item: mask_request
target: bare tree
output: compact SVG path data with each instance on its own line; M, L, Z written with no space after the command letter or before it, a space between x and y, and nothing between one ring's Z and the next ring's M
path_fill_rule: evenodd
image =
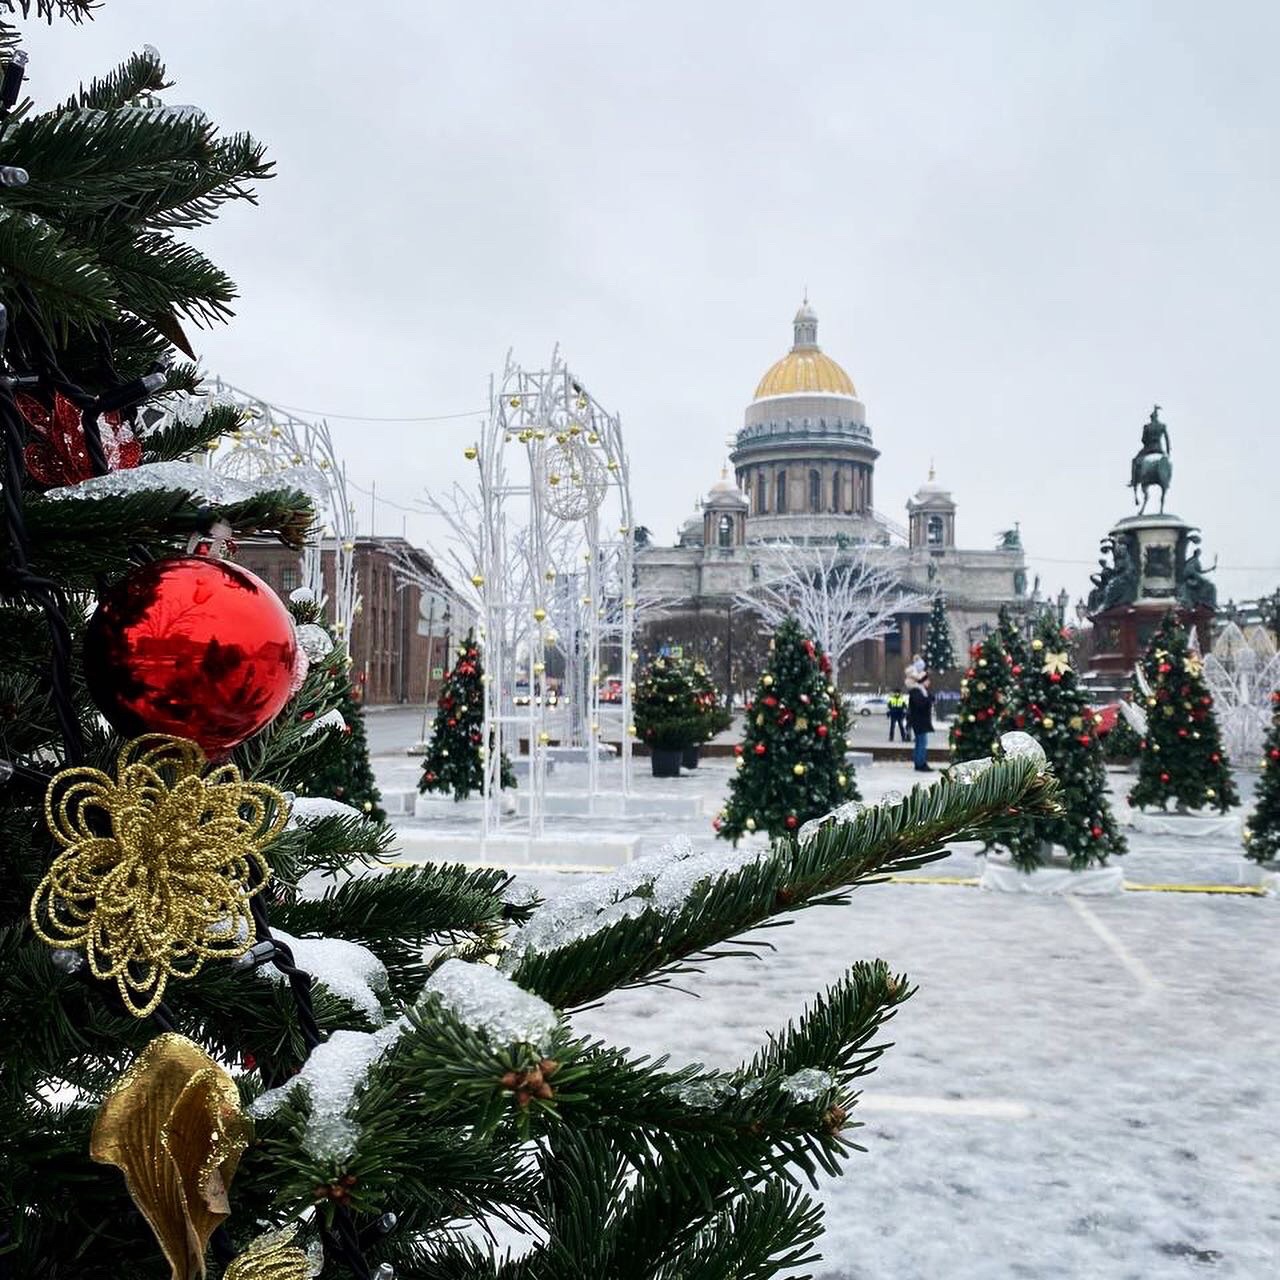
M769 548L770 558L762 567L763 579L756 587L735 597L735 605L755 610L766 626L773 630L788 616L795 616L803 630L823 647L831 661L833 683L837 678L841 661L856 645L897 631L897 615L929 608L930 595L906 589L893 571L869 562L864 551L780 543Z

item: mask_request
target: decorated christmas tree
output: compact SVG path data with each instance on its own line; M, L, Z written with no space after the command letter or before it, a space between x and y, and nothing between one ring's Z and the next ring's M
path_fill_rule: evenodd
M1213 808L1223 812L1240 802L1230 773L1199 653L1192 650L1185 630L1172 610L1162 619L1135 674L1135 686L1145 702L1147 732L1140 744L1138 780L1129 793L1130 803L1139 808L1155 807L1163 810L1171 799L1179 809Z
M322 670L329 683L325 692L337 701L330 715L330 726L318 725L317 732L329 728L311 760L310 775L296 787L296 794L331 798L346 803L377 823L386 820L370 761L362 707L356 699L349 676L350 658L345 646L336 641L331 630L323 624L322 613L310 589L302 588L291 594L289 607L298 626L299 643L310 663Z
M1095 718L1068 658L1068 633L1047 613L1040 621L1019 676L1011 690L1008 710L1011 725L1038 740L1061 787L1062 812L1054 818L1025 822L1005 844L1017 866L1028 872L1045 863L1051 845L1063 850L1076 871L1125 851L1125 845L1106 796L1107 780Z
M1102 736L1103 752L1105 760L1109 763L1130 763L1139 755L1142 736L1134 727L1127 715L1121 712L1117 716L1110 730ZM1134 702L1129 694L1122 701L1131 708Z
M830 662L816 643L804 635L793 618L785 620L774 633L768 667L759 680L752 701L747 704L746 735L737 748L737 772L731 781L729 801L714 822L719 835L734 842L757 829L775 837L796 831L802 824L859 797L852 766L846 763L846 724L842 702L830 680Z
M632 711L638 737L653 752L679 752L703 740L709 721L709 709L701 703L690 665L680 658L660 654L643 667L638 674L632 701Z
M949 743L952 757L957 760L987 758L996 749L1004 724L1009 692L1013 682L1011 671L1012 663L1005 647L1005 633L998 627L970 650L970 663L961 681L961 699L949 732Z
M693 700L699 719L699 742L706 742L725 730L732 722L732 714L726 706L721 692L716 686L703 662L694 660L689 666L689 675L692 688Z
M569 1014L622 988L691 977L709 958L742 953L725 942L804 907L844 901L857 885L942 858L949 840L981 838L1015 815L1049 812L1056 785L1031 756L1000 761L970 787L938 785L890 807L826 823L809 841L753 851L675 847L538 904L501 869L378 863L391 834L346 804L299 795L341 696L324 658L309 667L293 619L268 588L231 559L235 537L264 532L297 548L315 524L307 497L274 481L213 484L200 455L239 424L238 410L181 394L196 381L192 365L152 371L190 322L224 317L233 292L228 278L175 235L252 194L267 165L250 138L221 138L204 115L161 104L169 79L149 50L46 111L12 112L23 85L12 26L0 17L0 299L7 325L0 393L6 572L0 614L0 1271L13 1280L323 1279L769 1276L817 1259L822 1209L799 1185L817 1169L836 1175L855 1148L848 1134L860 1087L881 1053L880 1027L910 997L911 983L881 962L859 962L732 1068L672 1067L579 1032ZM527 1256L505 1263L483 1233L499 1220L525 1233Z
M943 595L939 592L934 598L926 635L923 656L926 667L935 676L944 674L953 668L955 661L949 624Z
M483 793L486 748L483 740L484 708L483 666L479 647L473 632L469 632L457 651L457 662L445 678L438 697L437 711L419 785L420 792L451 792L457 802L466 799L471 793ZM502 788L514 788L517 782L505 752L500 765Z
M999 610L997 626L1001 634L1003 645L1011 675L1015 680L1021 676L1023 667L1028 657L1028 648L1026 639L1020 626L1007 607L1002 605Z
M1280 760L1280 691L1272 692L1272 723L1264 744L1263 757L1260 762L1261 774L1255 793L1255 805L1244 833L1246 857L1261 864L1273 864L1280 860Z

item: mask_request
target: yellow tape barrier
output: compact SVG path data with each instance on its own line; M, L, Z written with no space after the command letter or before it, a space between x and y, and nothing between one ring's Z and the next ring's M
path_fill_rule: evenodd
M1265 897L1268 891L1262 887L1215 884L1148 884L1125 881L1123 887L1126 891L1216 894ZM980 881L975 877L917 876L892 875L887 878L892 883L977 887Z

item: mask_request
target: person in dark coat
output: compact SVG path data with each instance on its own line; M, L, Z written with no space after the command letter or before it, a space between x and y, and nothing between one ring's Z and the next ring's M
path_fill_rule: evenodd
M919 681L911 686L908 698L907 720L913 735L913 757L915 770L925 772L932 771L927 763L928 736L934 729L931 713L934 699L930 689L929 675L926 671Z

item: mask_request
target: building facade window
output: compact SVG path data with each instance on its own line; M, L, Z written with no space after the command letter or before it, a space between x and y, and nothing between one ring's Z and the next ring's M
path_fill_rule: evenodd
M942 515L928 515L926 526L926 540L928 546L942 546L944 541L944 523Z
M787 474L784 468L776 473L775 513L782 514L787 511L787 495L786 486Z
M718 521L717 538L718 545L723 548L727 548L733 546L733 522L731 517L723 514Z
M809 512L820 512L822 507L822 480L820 472L813 468L809 472Z
M281 585L282 591L286 596L301 587L301 569L295 565L284 565L281 572Z
M755 510L756 514L761 515L767 513L767 485L765 471L758 468L756 477Z
M832 499L831 508L833 512L840 513L841 509L841 476L838 470L833 473L832 480Z

